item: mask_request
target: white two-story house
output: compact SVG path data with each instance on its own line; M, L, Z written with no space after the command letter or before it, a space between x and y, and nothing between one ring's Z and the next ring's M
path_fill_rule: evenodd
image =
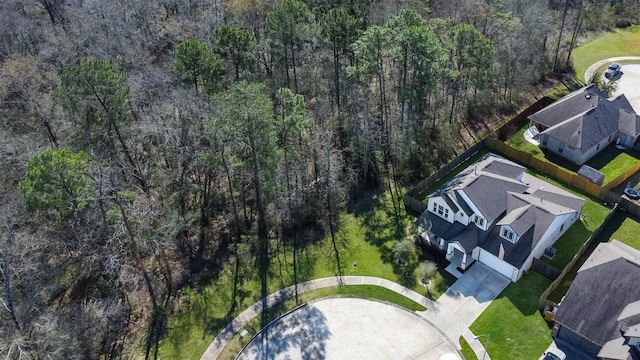
M446 252L447 260L455 262L462 271L475 261L484 263L515 282L530 268L534 257L539 258L578 218L586 200L525 173L524 167L493 154L488 154L466 169L428 196L428 209L418 218L419 233L428 243Z

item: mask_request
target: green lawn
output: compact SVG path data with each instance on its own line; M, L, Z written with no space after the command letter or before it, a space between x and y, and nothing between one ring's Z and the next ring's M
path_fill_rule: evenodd
M604 149L584 164L596 169L605 174L604 185L622 174L631 167L640 161L638 157L640 154L634 149L620 150L611 145ZM580 167L552 153L542 151L540 148L524 139L524 133L528 126L524 126L516 132L506 143L512 147L521 151L531 154L538 159L554 164L573 174L577 173Z
M634 26L623 30L616 30L615 32L607 33L575 49L572 54L572 60L576 74L579 79L583 79L586 69L594 63L600 60L612 57L629 55L632 56L640 56L640 48L638 45L640 42L640 26Z
M314 290L301 294L297 303L294 298L287 300L270 309L267 314L267 321L273 320L298 306L300 304L313 300L328 297L344 296L349 297L358 297L369 298L383 301L398 305L413 311L423 311L427 309L419 304L403 296L385 288L371 285L347 285L339 287L333 287ZM258 317L251 321L236 333L223 350L218 359L234 359L238 353L251 339L261 328L261 319ZM247 330L247 334L243 337L239 336L242 330Z
M471 347L468 343L464 338L465 337L461 336L459 338L459 342L461 346L461 352L465 360L477 360L477 357L475 353Z
M470 330L475 334L490 334L490 341L488 347L488 355L494 359L538 359L552 341L551 332L547 324L537 309L539 297L552 281L537 273L532 272L522 277L517 283L511 283L489 306L471 326Z
M291 245L284 246L278 242L271 242L270 261L266 293L269 294L294 283L294 272L298 282L335 275L361 275L381 277L404 285L435 300L456 280L441 269L431 277L433 284L428 291L418 281L417 269L418 261L422 259L416 250L408 266L402 267L395 264L391 250L395 241L405 239L414 233L413 217L406 215L400 198L396 205L397 217L389 194L372 194L349 212L340 215L335 240L327 235L321 240L302 240L298 251L295 272ZM176 309L169 319L168 331L160 346L161 358L199 359L215 336L236 316L261 298L261 287L256 264L252 259L241 265L238 274L236 292L237 306L232 309L235 275L234 266L228 264L217 274L203 276L182 292ZM370 289L359 296L376 296Z
M640 250L640 223L633 219L626 216L624 220L616 231L611 235L610 240L617 240L630 246L636 249Z

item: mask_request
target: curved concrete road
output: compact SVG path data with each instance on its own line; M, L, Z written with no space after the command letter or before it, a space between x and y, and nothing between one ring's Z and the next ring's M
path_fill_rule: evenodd
M311 290L342 285L375 285L384 287L411 299L429 309L418 314L433 324L459 347L458 338L462 335L480 359L484 355L486 360L490 359L480 342L474 339L474 335L468 328L500 292L509 284L509 280L482 264L476 263L435 302L403 286L388 280L374 277L362 276L342 276L317 279L291 286L276 292L263 299L244 311L228 324L218 336L214 339L201 359L206 360L215 360L233 335L264 310L281 301L291 298L296 294Z
M365 359L372 360L405 359L427 360L450 359L460 360L464 357L459 353L458 346L431 323L417 314L401 307L377 301L357 298L326 298L307 303L266 326L257 334L238 356L237 360L266 359L282 360L287 359Z
M640 113L640 56L623 56L621 57L615 57L598 61L590 66L585 73L585 80L590 78L597 69L602 66L615 61L625 61L628 62L621 67L622 75L617 82L617 88L611 95L614 97L624 94L627 99L637 113Z
M614 57L606 59L601 60L591 65L585 72L584 77L584 82L588 81L596 70L600 67L611 62L622 61L636 61L640 62L640 56L623 56L619 57Z

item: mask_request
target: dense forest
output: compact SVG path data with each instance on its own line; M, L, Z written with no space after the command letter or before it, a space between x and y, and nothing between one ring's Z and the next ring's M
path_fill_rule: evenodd
M195 274L210 271L226 263L254 262L265 275L273 249L281 242L293 250L308 237L333 236L339 225L336 217L366 189L382 189L390 193L398 210L402 205L401 186L430 173L476 140L493 119L505 118L538 96L549 80L571 77L570 55L584 34L635 25L640 18L640 3L632 0L212 0L107 1L93 0L3 0L0 4L0 280L0 357L7 359L75 359L120 358L143 339L142 353L151 358L180 289L188 285Z

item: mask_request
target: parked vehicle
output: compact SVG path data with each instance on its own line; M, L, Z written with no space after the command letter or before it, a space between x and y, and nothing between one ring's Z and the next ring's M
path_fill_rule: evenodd
M621 67L622 66L618 63L614 62L609 65L604 74L605 78L610 79L612 79L619 75Z

